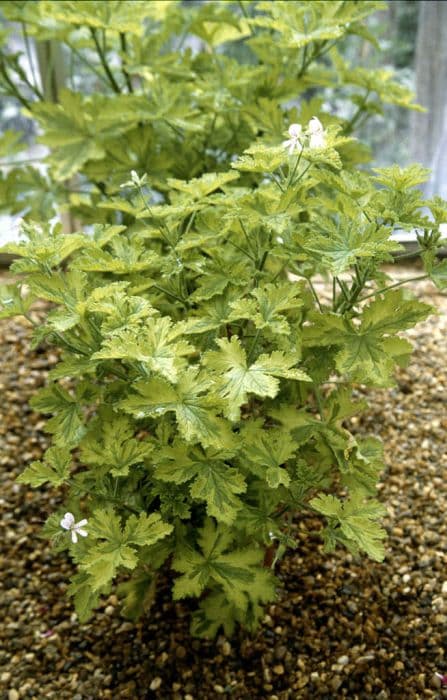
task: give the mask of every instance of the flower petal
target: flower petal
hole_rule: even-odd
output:
[[[310,148],[324,148],[326,144],[325,134],[323,133],[315,133],[310,136],[309,145]]]
[[[88,536],[88,532],[86,530],[82,529],[76,529],[76,532],[77,534],[83,536],[81,537],[86,537]]]
[[[308,125],[308,129],[311,134],[314,134],[321,133],[325,130],[322,124],[318,118],[314,116],[309,122]]]
[[[73,514],[69,512],[67,512],[63,517],[60,522],[61,527],[67,530],[71,529],[73,526],[75,522],[75,518]]]
[[[294,123],[289,126],[288,132],[291,138],[296,140],[301,134],[302,132],[302,128],[301,124],[297,123]]]
[[[77,543],[78,539],[76,531],[73,529],[71,532],[72,541],[73,543]]]
[[[77,530],[80,527],[82,527],[88,524],[88,520],[87,519],[83,519],[77,523],[76,524],[75,526]]]

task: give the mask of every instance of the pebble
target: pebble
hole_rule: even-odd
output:
[[[159,677],[155,677],[150,684],[150,689],[154,691],[159,689],[161,687],[162,683],[162,679]]]
[[[341,656],[337,659],[337,664],[341,666],[344,666],[348,664],[349,662],[349,657],[345,655]]]
[[[18,691],[14,689],[10,689],[8,693],[8,700],[19,700],[20,696]]]
[[[284,670],[284,666],[282,664],[278,664],[273,666],[273,671],[276,675],[280,675],[284,674],[285,668]]]

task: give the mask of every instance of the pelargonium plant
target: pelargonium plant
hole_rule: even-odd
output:
[[[67,550],[77,567],[69,588],[81,621],[86,619],[117,584],[125,614],[134,619],[147,610],[155,594],[157,577],[170,571],[173,599],[198,598],[191,629],[198,636],[213,636],[221,627],[230,635],[238,622],[253,631],[261,618],[264,604],[276,598],[275,562],[296,544],[286,516],[308,510],[321,518],[325,550],[330,552],[340,545],[379,561],[384,557],[383,505],[374,497],[382,467],[382,446],[378,438],[354,436],[346,421],[366,408],[356,389],[393,386],[393,370],[408,363],[412,345],[400,334],[433,312],[381,269],[401,248],[392,235],[397,228],[416,230],[426,273],[439,287],[446,284],[446,264],[436,260],[447,207],[439,198],[426,202],[415,188],[428,174],[421,166],[360,169],[366,150],[352,137],[349,122],[323,110],[315,98],[289,106],[290,91],[322,85],[330,56],[341,71],[335,43],[346,35],[346,13],[352,13],[350,28],[363,34],[359,5],[370,9],[378,3],[274,3],[222,5],[213,3],[194,11],[193,27],[212,51],[175,51],[176,75],[196,71],[197,83],[188,98],[197,105],[199,135],[178,123],[174,126],[181,164],[188,154],[202,165],[192,177],[179,177],[172,158],[166,176],[159,173],[164,151],[172,154],[172,129],[138,115],[150,150],[158,153],[154,168],[134,165],[120,181],[110,171],[97,191],[91,189],[87,221],[98,211],[99,223],[73,234],[41,221],[23,222],[24,240],[7,248],[18,257],[11,268],[20,281],[1,289],[2,316],[23,315],[35,324],[33,342],[59,348],[61,358],[31,403],[34,409],[50,416],[45,426],[53,441],[41,460],[28,465],[19,480],[37,487],[47,483],[59,488],[64,500],[58,512],[50,514],[44,529],[59,550]],[[251,61],[215,51],[219,36],[243,42]],[[102,144],[86,170],[92,179],[118,151]],[[200,97],[217,84],[225,85],[226,102],[211,108]],[[29,310],[36,299],[47,301],[46,319],[38,325]],[[171,16],[160,19],[166,43],[180,32]],[[149,72],[127,69],[128,85],[144,96],[148,84],[130,77]],[[154,65],[164,80],[163,66],[173,67],[169,52]],[[49,160],[59,170],[67,155],[67,145],[59,164],[57,143]],[[60,2],[69,24],[71,3]],[[87,17],[93,3],[78,3]],[[132,148],[123,136],[120,149]],[[321,294],[323,279],[331,293]]]

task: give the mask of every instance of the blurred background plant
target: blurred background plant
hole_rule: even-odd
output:
[[[208,20],[209,2],[75,2],[17,1],[3,2],[1,6],[0,89],[1,134],[0,139],[0,243],[15,238],[21,217],[47,221],[58,215],[68,231],[94,221],[110,221],[115,214],[103,206],[105,197],[119,198],[119,186],[132,170],[151,173],[148,198],[162,199],[167,177],[189,178],[202,174],[204,148],[207,154],[206,168],[219,171],[256,136],[258,127],[276,133],[282,128],[271,107],[276,100],[299,112],[304,99],[311,109],[333,116],[371,148],[371,158],[364,149],[364,168],[371,159],[379,166],[416,161],[434,169],[425,194],[447,194],[447,125],[445,109],[447,90],[447,50],[441,28],[447,25],[447,3],[404,0],[354,3],[332,2],[306,3],[311,16],[314,4],[332,25],[332,34],[303,36],[289,55],[302,61],[298,74],[267,75],[269,59],[255,35],[248,41],[237,41],[239,29],[232,19],[256,16],[256,2],[214,3],[227,23],[218,27]],[[234,56],[266,74],[263,94],[255,93],[232,72]],[[204,88],[209,64],[218,60],[222,66],[222,84]],[[157,152],[157,139],[168,130],[171,134],[171,147],[162,154]],[[429,113],[408,111],[411,90]],[[179,66],[179,52],[190,54],[189,70]],[[355,5],[357,17],[369,15],[362,26],[351,11]],[[170,33],[160,32],[161,20]]]

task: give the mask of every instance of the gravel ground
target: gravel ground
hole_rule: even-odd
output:
[[[316,532],[320,523],[311,516],[297,516],[293,527],[301,545],[284,559],[278,570],[283,586],[276,605],[269,606],[260,632],[252,639],[240,633],[230,641],[220,636],[215,643],[193,640],[188,637],[189,605],[170,602],[168,581],[162,582],[153,611],[136,626],[120,619],[115,596],[107,599],[91,624],[80,625],[64,593],[73,567],[63,554],[51,553],[45,541],[38,538],[39,526],[58,505],[60,495],[15,484],[15,478],[29,461],[40,457],[47,444],[42,421],[26,404],[57,358],[52,353],[29,350],[29,323],[16,320],[0,321],[0,466],[0,616],[0,696],[8,700],[27,698],[66,700],[149,698],[180,700],[251,699],[346,698],[447,698],[447,694],[434,672],[447,673],[447,522],[447,457],[445,448],[447,372],[447,301],[424,282],[414,286],[419,296],[437,305],[444,313],[425,322],[410,334],[417,348],[410,368],[398,373],[398,385],[394,390],[368,392],[370,411],[354,428],[381,436],[386,445],[387,467],[380,488],[380,498],[388,507],[388,554],[383,564],[354,558],[343,551],[325,556]],[[414,276],[414,268],[400,272]]]

